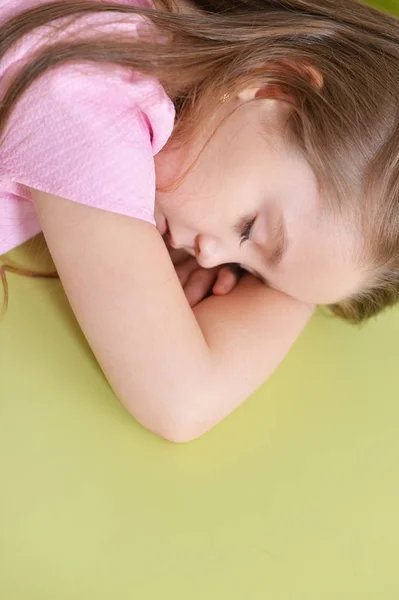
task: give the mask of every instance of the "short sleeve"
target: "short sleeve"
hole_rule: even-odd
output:
[[[142,219],[154,224],[155,178],[154,155],[166,142],[172,130],[174,114],[172,104],[159,82],[126,69],[94,64],[87,61],[59,67],[47,73],[34,82],[21,98],[13,112],[0,141],[0,177],[27,186],[97,208]]]

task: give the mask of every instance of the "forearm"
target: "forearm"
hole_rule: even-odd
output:
[[[193,309],[195,316],[209,347],[209,361],[208,380],[204,383],[201,394],[194,394],[194,401],[186,397],[186,434],[192,440],[211,428],[233,411],[265,382],[281,362],[313,314],[314,306],[305,304],[263,285],[259,280],[248,274],[244,276],[235,289],[228,296],[219,297],[213,296],[204,300]]]
[[[286,299],[281,308],[259,281],[252,277],[244,278],[228,296],[208,298],[194,308],[190,307],[159,232],[147,222],[94,208],[30,188],[45,238],[74,314],[97,360],[116,395],[136,419],[151,431],[174,441],[186,441],[200,435],[229,413],[267,378],[295,338],[310,311],[296,308],[294,301]],[[279,327],[288,327],[288,322],[292,330],[287,333]]]

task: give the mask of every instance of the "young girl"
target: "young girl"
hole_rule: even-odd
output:
[[[9,0],[0,9],[1,106],[0,119],[0,255],[42,231],[74,313],[113,390],[132,415],[148,429],[174,442],[192,440],[211,428],[250,396],[275,370],[309,320],[316,304],[323,304],[351,322],[360,323],[399,299],[399,20],[353,0],[178,0],[171,5],[166,0],[76,1]]]

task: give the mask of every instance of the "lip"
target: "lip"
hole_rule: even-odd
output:
[[[157,228],[159,232],[163,237],[168,230],[168,224],[166,219],[163,215],[163,222],[162,220],[161,224],[157,225]]]
[[[168,230],[167,234],[167,238],[169,246],[174,249],[178,249],[178,247],[175,243],[171,234],[169,230]]]
[[[193,247],[178,246],[175,242],[169,228],[169,225],[167,219],[165,219],[165,224],[164,233],[161,235],[165,236],[168,244],[172,249],[180,249],[185,250],[190,254],[195,257],[196,255],[195,248]]]
[[[166,227],[165,232],[166,238],[169,246],[174,249],[178,249],[178,247],[175,242],[169,228],[169,225],[167,220],[165,220]]]

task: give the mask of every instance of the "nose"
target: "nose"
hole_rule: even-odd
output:
[[[212,236],[200,234],[196,236],[195,244],[196,258],[199,265],[204,268],[210,268],[224,263],[223,252],[220,242]]]

